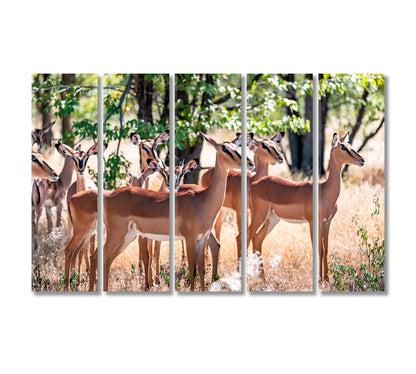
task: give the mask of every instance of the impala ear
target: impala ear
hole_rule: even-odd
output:
[[[195,169],[198,165],[198,160],[196,159],[188,162],[183,169],[183,172],[186,173],[187,173]]]
[[[88,156],[95,155],[98,153],[98,144],[95,144],[91,146],[87,152],[87,154]]]
[[[254,139],[254,132],[250,132],[248,133],[247,134],[247,146],[251,145],[250,144]]]
[[[340,138],[340,141],[343,143],[349,143],[349,136],[350,132],[348,131],[344,136]]]
[[[169,130],[167,130],[163,132],[158,136],[154,139],[153,144],[153,148],[155,149],[159,146],[157,145],[164,143],[169,137]]]
[[[37,152],[39,151],[40,147],[40,145],[38,141],[34,141],[36,142],[33,142],[32,147],[32,152],[38,153]]]
[[[178,166],[181,167],[183,167],[184,163],[184,159],[182,159],[179,164]]]
[[[236,138],[230,142],[234,144],[237,146],[241,146],[241,135],[243,135],[239,132],[236,133]]]
[[[45,130],[43,130],[42,139],[46,133],[50,131],[52,127],[55,123],[57,121],[52,121],[54,122],[51,122]]]
[[[139,135],[140,134],[135,133],[131,133],[130,136],[131,140],[134,145],[140,145],[141,141],[141,139]]]
[[[285,134],[285,132],[280,132],[278,133],[270,139],[272,140],[272,141],[276,143],[280,143],[283,138]]]
[[[126,173],[129,177],[132,177],[132,175],[129,170],[128,166],[125,164],[123,166]]]
[[[332,144],[332,148],[336,148],[338,146],[339,138],[337,133],[334,133],[333,135]]]
[[[218,148],[221,144],[217,142],[211,137],[207,135],[202,132],[200,132],[200,133],[206,141],[215,147]]]
[[[257,152],[257,148],[259,143],[258,144],[258,139],[257,141],[254,137],[254,135],[251,140],[247,144],[250,150],[255,151],[253,152]]]
[[[55,146],[57,150],[62,156],[67,157],[74,157],[75,151],[70,147],[60,142],[56,142]]]

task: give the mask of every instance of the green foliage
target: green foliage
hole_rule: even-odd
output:
[[[168,75],[158,74],[148,74],[144,75],[144,80],[152,86],[153,93],[151,104],[151,109],[153,116],[153,123],[145,120],[139,116],[139,112],[136,113],[137,105],[136,89],[138,84],[135,80],[138,77],[127,74],[109,74],[104,76],[104,105],[105,121],[103,125],[103,139],[104,143],[117,142],[117,150],[107,155],[105,153],[104,182],[104,189],[111,190],[121,187],[127,175],[123,172],[123,164],[130,166],[130,162],[126,159],[120,146],[121,139],[129,139],[132,132],[138,132],[142,139],[154,138],[169,127],[168,117],[163,114],[167,112],[164,103],[163,99],[168,88],[169,79]],[[164,144],[161,148],[166,147]],[[139,90],[143,88],[138,87]]]
[[[60,268],[59,275],[59,288],[61,291],[63,290],[66,279],[65,273],[65,269],[63,267],[61,270]]]
[[[78,286],[80,282],[80,274],[76,268],[73,268],[72,271],[69,281],[70,285],[70,290],[72,291],[76,291]]]
[[[34,108],[34,113],[41,108],[45,112],[52,111],[53,115],[58,118],[62,118],[65,116],[71,116],[75,130],[73,134],[63,134],[60,140],[66,143],[73,142],[76,136],[81,140],[87,138],[96,139],[97,135],[97,75],[92,75],[76,74],[73,81],[70,85],[65,85],[61,74],[34,74],[32,84],[32,101]]]
[[[175,146],[180,150],[184,150],[187,146],[193,147],[197,141],[202,141],[199,133],[215,127],[235,130],[241,128],[241,78],[239,74],[176,74],[176,128]]]
[[[40,271],[40,265],[36,265],[32,273],[32,290],[35,291],[47,291],[48,287],[50,284],[50,280],[46,278],[42,278]]]
[[[286,75],[276,74],[265,74],[256,76],[249,73],[247,80],[248,84],[247,97],[247,129],[254,132],[260,136],[270,136],[274,134],[278,131],[290,131],[303,134],[310,131],[310,121],[304,119],[301,114],[304,110],[303,105],[304,100],[299,100],[307,95],[313,96],[313,80],[307,79],[305,75],[294,75],[294,82],[288,81]],[[298,100],[292,99],[293,94]],[[289,91],[292,95],[288,95]]]
[[[377,235],[372,238],[368,238],[368,230],[366,224],[360,224],[358,215],[354,215],[352,219],[357,228],[357,235],[360,239],[360,244],[359,248],[361,259],[358,270],[351,264],[344,264],[337,253],[332,255],[332,261],[329,265],[329,272],[333,277],[331,288],[340,291],[384,291],[385,287],[384,280],[385,276],[384,269],[384,261],[385,253],[384,240]],[[380,204],[378,195],[374,195],[373,202],[375,206],[374,210],[371,214],[371,218],[380,215]],[[376,226],[378,232],[380,227]]]
[[[131,273],[134,274],[136,269],[136,264],[131,264]]]
[[[160,270],[160,276],[163,278],[166,285],[169,286],[170,278],[166,271],[162,268]]]
[[[365,137],[374,131],[374,125],[371,124],[380,120],[380,113],[384,113],[384,85],[385,83],[384,74],[321,74],[319,81],[319,87],[318,91],[320,97],[329,96],[328,109],[328,118],[332,121],[339,123],[339,131],[342,132],[352,128],[356,123],[358,111],[363,107],[365,114],[362,130]]]

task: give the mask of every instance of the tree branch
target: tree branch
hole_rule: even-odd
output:
[[[120,101],[118,107],[120,111],[120,133],[117,146],[117,153],[116,151],[117,157],[119,154],[119,149],[121,141],[121,135],[123,128],[123,114],[122,105],[127,93],[127,92],[130,88],[131,83],[134,75],[130,74],[129,79],[126,85],[125,89],[120,98]],[[109,115],[106,120],[104,123],[106,122],[109,117]]]
[[[364,148],[368,141],[376,135],[382,127],[384,123],[385,119],[384,115],[379,125],[376,130],[365,138],[362,144],[358,149],[357,152],[359,152]]]

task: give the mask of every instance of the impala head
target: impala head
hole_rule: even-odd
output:
[[[38,149],[38,145],[36,141],[34,144],[35,146],[36,147],[32,146],[32,177],[43,178],[47,178],[51,180],[52,181],[56,181],[60,178],[59,177],[55,171],[49,166],[43,158],[41,154],[34,151],[34,148]]]
[[[138,133],[130,133],[130,137],[133,144],[139,146],[140,156],[141,160],[153,159],[158,160],[159,158],[157,152],[157,147],[161,144],[165,142],[169,137],[169,130],[166,130],[159,135],[153,139],[141,139]],[[142,164],[143,168],[146,165]]]
[[[359,153],[354,150],[348,142],[349,140],[349,132],[339,139],[337,132],[333,134],[331,154],[331,157],[334,157],[337,161],[338,164],[349,164],[356,165],[360,167],[364,166],[365,160]]]
[[[217,159],[221,161],[222,165],[223,165],[228,169],[233,169],[241,167],[241,155],[238,150],[238,148],[235,144],[228,142],[219,143],[211,137],[201,132],[201,133],[205,140],[209,143],[216,149],[217,153]],[[247,167],[250,171],[254,169],[254,164],[252,160],[247,157]]]
[[[54,121],[50,123],[46,129],[36,129],[32,130],[31,137],[32,135],[32,140],[33,142],[37,142],[39,145],[38,151],[40,151],[41,145],[43,143],[43,139],[46,133],[48,133],[51,129],[55,122],[56,121]]]
[[[180,186],[183,182],[183,180],[186,174],[195,169],[198,165],[199,159],[195,159],[188,162],[188,163],[184,164],[184,160],[181,161],[177,167],[176,165],[175,172],[175,190],[178,190]]]
[[[272,163],[283,163],[284,158],[282,154],[278,151],[276,145],[281,142],[284,136],[285,132],[279,132],[275,135],[269,139],[258,140],[254,138],[254,133],[248,133],[252,136],[248,144],[249,148],[254,151],[257,155],[259,157],[267,162]]]
[[[95,144],[90,147],[87,152],[81,151],[79,146],[77,151],[71,148],[71,147],[60,142],[58,142],[55,146],[59,153],[65,157],[69,157],[73,159],[79,175],[83,175],[84,174],[88,159],[92,155],[98,154],[98,144]],[[105,151],[107,147],[107,143],[103,143],[103,151]]]
[[[166,188],[169,189],[172,182],[175,186],[175,190],[178,190],[183,181],[184,176],[189,172],[196,168],[198,164],[198,160],[190,160],[185,166],[183,159],[179,164],[179,165],[175,167],[175,173],[172,179],[169,171],[169,167],[165,165],[165,164],[162,160],[146,159],[150,169],[151,168],[155,172],[159,172],[163,177],[166,184]]]

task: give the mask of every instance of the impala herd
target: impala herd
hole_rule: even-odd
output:
[[[215,165],[202,175],[201,185],[183,184],[184,175],[197,167],[198,160],[192,160],[185,164],[182,160],[175,168],[175,173],[170,176],[169,169],[159,157],[157,148],[169,138],[169,131],[164,131],[154,139],[141,139],[138,133],[131,133],[131,142],[139,148],[140,171],[136,176],[125,166],[125,170],[129,179],[129,186],[110,191],[104,191],[104,224],[106,235],[104,247],[104,291],[112,290],[109,283],[112,263],[133,240],[138,236],[139,256],[145,271],[145,289],[150,290],[154,283],[159,284],[159,260],[161,241],[169,241],[169,185],[175,184],[175,240],[181,240],[187,257],[190,279],[190,289],[194,291],[197,270],[199,274],[199,287],[201,291],[206,291],[205,274],[205,247],[209,246],[212,258],[212,282],[217,278],[220,247],[220,236],[224,215],[222,207],[233,209],[237,215],[237,259],[241,259],[241,173],[239,170],[243,161],[247,166],[247,180],[249,223],[247,234],[247,249],[251,241],[253,252],[261,254],[263,241],[280,220],[296,223],[309,223],[312,244],[313,224],[313,182],[296,182],[269,174],[269,163],[284,163],[284,158],[277,148],[284,136],[283,131],[268,139],[256,139],[253,133],[248,133],[246,140],[238,132],[235,139],[228,142],[220,142],[201,132],[202,138],[216,150]],[[39,219],[44,207],[46,212],[48,232],[52,230],[51,208],[56,206],[57,216],[56,225],[61,226],[61,215],[65,198],[69,217],[68,222],[69,239],[65,249],[65,289],[78,259],[78,272],[84,258],[89,276],[89,291],[94,290],[96,281],[98,253],[95,247],[95,235],[97,227],[97,187],[84,173],[88,158],[98,153],[98,145],[94,144],[85,152],[59,142],[54,146],[65,159],[62,171],[58,175],[46,162],[40,153],[40,148],[44,134],[51,129],[52,123],[45,131],[34,130],[32,149],[32,218],[34,245],[36,251]],[[365,161],[348,143],[348,134],[341,138],[335,133],[332,138],[328,179],[319,183],[319,228],[318,232],[319,274],[320,281],[328,281],[328,235],[331,222],[337,210],[337,200],[340,192],[342,168],[344,164],[363,166]],[[254,153],[254,162],[247,158],[243,160],[239,150],[243,141]],[[76,181],[70,185],[74,169],[77,176]],[[152,269],[153,261],[156,273],[153,278]],[[260,271],[263,276],[265,271],[261,265]]]

